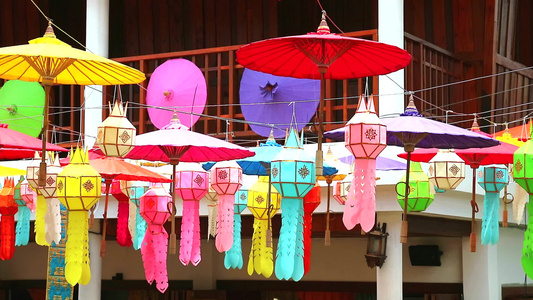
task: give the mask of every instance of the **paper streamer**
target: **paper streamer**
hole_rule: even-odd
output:
[[[135,250],[139,250],[141,248],[142,242],[143,241],[148,227],[147,223],[142,217],[140,214],[139,209],[137,209],[136,216],[136,227],[135,234],[133,240],[133,246]]]
[[[533,278],[533,202],[532,204],[533,197],[529,196],[529,202],[527,205],[528,217],[527,222],[528,220],[527,228],[524,234],[524,239],[523,243],[521,263],[524,271],[528,276],[529,278]]]
[[[66,241],[67,211],[65,206],[60,205],[61,223],[62,228],[61,233],[61,238],[60,242],[50,246],[48,252],[48,269],[46,289],[47,293],[47,299],[53,299],[68,300],[72,299],[73,287],[65,280],[65,245]]]
[[[375,177],[376,159],[355,159],[354,177],[352,181],[350,190],[347,197],[344,209],[343,220],[345,227],[349,230],[353,229],[357,224],[361,224],[362,231],[369,232],[374,227],[376,206],[375,199],[375,190],[376,182]]]
[[[305,212],[304,215],[304,234],[303,232],[304,240],[304,274],[307,274],[310,269],[311,247],[312,224],[312,213],[309,213]]]
[[[199,206],[199,201],[193,200],[194,201],[187,200],[183,202],[183,213],[181,229],[181,235],[179,257],[181,263],[186,266],[191,262],[194,266],[198,265],[201,260],[200,240]]]
[[[16,233],[15,246],[23,246],[27,245],[29,241],[30,231],[30,222],[31,212],[29,208],[25,205],[19,205],[18,212],[18,217],[16,227]]]
[[[268,278],[272,275],[274,269],[273,256],[273,251],[272,246],[268,247],[266,245],[266,233],[268,226],[268,220],[264,219],[257,219],[257,217],[254,221],[254,230],[252,242],[252,248],[250,252],[247,271],[250,276],[252,275],[254,271],[258,274]]]
[[[0,224],[0,260],[9,260],[13,257],[15,249],[15,234],[14,215],[1,215]]]
[[[118,204],[117,228],[117,242],[120,246],[124,247],[128,247],[132,246],[132,238],[128,228],[129,205],[130,201],[119,201]]]
[[[281,203],[282,217],[282,223],[276,256],[275,271],[276,277],[281,280],[282,279],[288,280],[292,278],[296,281],[302,278],[304,272],[303,255],[303,203],[302,199],[296,199],[284,198]]]
[[[141,247],[141,251],[145,273],[145,277],[150,285],[155,280],[157,289],[162,293],[164,293],[168,287],[167,266],[167,258],[168,234],[162,226],[158,225],[150,225],[146,233]]]
[[[47,209],[47,204],[46,200],[42,194],[37,194],[36,207],[36,213],[34,225],[35,239],[36,243],[41,246],[50,246],[46,239],[46,224],[45,217]]]
[[[230,250],[225,252],[224,265],[226,269],[242,269],[243,263],[242,251],[241,232],[241,214],[238,213],[234,215],[233,239],[233,244]]]
[[[484,202],[484,208],[482,221],[481,242],[482,245],[488,245],[489,243],[493,245],[497,243],[499,239],[499,212],[500,204],[499,193],[486,192]]]
[[[515,183],[517,182],[513,182],[513,183],[515,187],[514,199],[512,203],[513,214],[513,218],[519,226],[522,222],[524,218],[524,211],[529,195],[526,190],[519,185]]]
[[[73,286],[77,284],[88,284],[91,277],[89,262],[88,247],[88,211],[69,211],[68,218],[68,223],[65,262],[66,260],[65,273],[65,277],[68,283]]]
[[[132,236],[132,243],[135,244],[135,241],[133,240],[135,236],[136,225],[137,211],[137,206],[131,201],[129,201],[129,207],[128,226],[128,230],[130,233],[131,238]]]
[[[207,237],[208,241],[211,237],[216,237],[217,225],[218,204],[218,200],[216,201],[207,200],[208,204],[207,206],[208,208],[208,233]]]
[[[219,194],[218,206],[217,223],[216,247],[219,252],[227,251],[230,250],[233,244],[233,230],[234,208],[234,200],[235,196],[232,194]]]
[[[59,243],[61,236],[61,222],[60,205],[60,201],[56,198],[45,198],[46,204],[47,204],[47,208],[45,216],[45,236],[46,242],[49,246],[53,243]]]

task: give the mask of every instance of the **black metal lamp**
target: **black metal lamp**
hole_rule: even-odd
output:
[[[368,233],[367,250],[365,257],[367,264],[370,268],[377,266],[381,268],[386,258],[386,247],[388,234],[386,231],[386,222],[381,227],[379,223]]]

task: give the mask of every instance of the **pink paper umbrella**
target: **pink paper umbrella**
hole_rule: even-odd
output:
[[[167,61],[155,69],[151,76],[147,89],[146,101],[148,106],[155,106],[147,108],[150,119],[155,126],[160,129],[167,124],[173,113],[172,110],[155,108],[157,107],[172,108],[178,112],[178,117],[185,126],[190,127],[196,123],[200,116],[192,114],[202,114],[206,102],[207,94],[206,82],[202,72],[195,64],[188,60],[184,59],[173,59]]]
[[[175,192],[183,201],[183,213],[181,230],[180,251],[179,259],[182,264],[186,266],[191,262],[195,267],[201,262],[200,233],[199,202],[209,191],[209,173],[202,168],[200,164],[196,163],[183,163],[178,166],[178,170],[175,174],[176,178]]]

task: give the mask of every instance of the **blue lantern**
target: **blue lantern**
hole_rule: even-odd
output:
[[[248,201],[248,188],[243,187],[235,193],[234,218],[233,243],[231,249],[225,252],[224,265],[226,269],[234,268],[242,269],[243,263],[242,251],[241,234],[241,215],[242,211],[246,208]]]
[[[303,197],[315,186],[315,167],[314,158],[305,153],[295,130],[291,129],[285,145],[278,155],[272,160],[271,167],[271,183],[282,196],[281,211],[282,209],[282,223],[276,256],[275,273],[278,279],[291,279],[298,281],[304,276],[303,223]]]
[[[484,246],[490,243],[494,245],[497,243],[499,238],[499,209],[500,205],[499,197],[499,193],[508,183],[508,170],[504,167],[500,167],[493,166],[489,167],[482,167],[478,172],[478,183],[486,192],[484,200],[484,207],[482,223],[481,242]]]

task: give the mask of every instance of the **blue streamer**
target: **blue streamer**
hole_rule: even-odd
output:
[[[299,216],[298,217],[297,231],[296,240],[294,269],[292,277],[293,281],[299,281],[303,277],[305,273],[304,260],[304,238],[303,234],[304,230],[304,222],[303,218],[304,214],[303,201],[298,201],[299,205],[298,212]]]
[[[136,212],[136,221],[135,234],[133,238],[133,248],[138,251],[141,247],[147,228],[147,224],[143,217],[140,215],[140,211],[138,206]]]
[[[226,251],[225,254],[224,265],[226,269],[231,269],[229,268],[237,269],[235,268],[242,269],[243,263],[242,249],[241,238],[241,214],[234,214],[234,225],[233,240],[233,244],[230,250]]]
[[[499,193],[490,192],[486,192],[484,202],[484,207],[482,223],[481,240],[481,245],[488,245],[489,243],[493,245],[497,243],[499,239],[499,210],[500,204]]]
[[[18,218],[16,226],[16,235],[15,246],[23,246],[27,245],[29,241],[30,229],[30,220],[31,212],[29,208],[25,205],[19,205],[18,210]]]
[[[296,249],[299,217],[300,213],[300,206],[303,206],[303,199],[296,199],[284,198],[281,203],[282,217],[282,225],[280,231],[280,235],[278,243],[278,248],[276,254],[275,273],[277,278],[281,280],[283,279],[288,280],[292,278],[295,268],[296,254]]]

